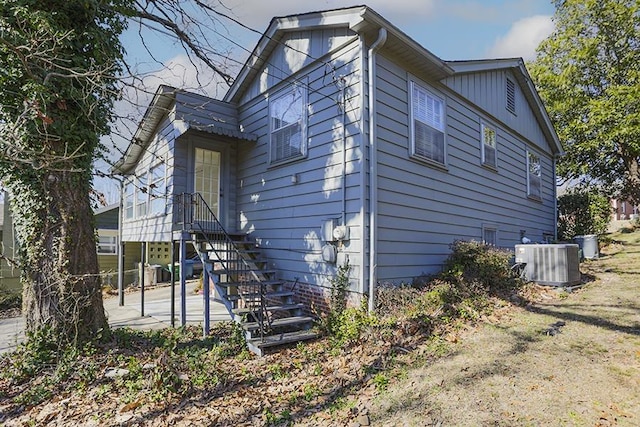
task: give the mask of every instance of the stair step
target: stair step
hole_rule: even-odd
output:
[[[275,275],[277,272],[277,270],[271,269],[240,269],[242,270],[230,269],[226,270],[222,268],[218,269],[213,269],[213,274],[232,274],[230,275],[241,273],[239,274],[254,272],[255,274],[270,275]]]
[[[267,336],[260,338],[256,338],[247,340],[247,344],[249,348],[253,347],[259,349],[263,349],[271,347],[313,339],[319,337],[318,333],[311,330],[305,330],[303,331],[298,331],[276,334]]]
[[[251,287],[255,287],[260,286],[261,283],[269,286],[278,285],[282,285],[284,281],[278,280],[271,280],[255,281],[251,281],[243,282],[224,282],[218,283],[219,286],[229,288],[235,288],[243,286]]]
[[[294,295],[293,292],[287,291],[279,291],[277,292],[269,292],[265,293],[265,298],[269,299],[273,299],[287,297],[291,297]],[[250,294],[238,295],[226,295],[223,297],[230,301],[236,301],[242,298],[248,299],[257,298],[261,297],[259,293],[248,293]]]
[[[313,318],[306,316],[294,316],[290,317],[274,319],[271,323],[270,327],[274,328],[312,323],[314,320]],[[245,330],[250,331],[254,331],[259,330],[260,326],[258,322],[247,322],[245,323],[241,323],[241,325]]]
[[[294,304],[287,304],[267,306],[266,305],[265,310],[270,312],[275,311],[284,311],[302,309],[306,306],[303,305],[305,304],[298,303]],[[251,313],[259,310],[259,307],[255,309],[251,308],[242,308],[234,309],[233,312],[239,315]]]

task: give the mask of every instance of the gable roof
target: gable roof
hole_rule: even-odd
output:
[[[424,71],[437,80],[453,74],[453,70],[442,60],[412,39],[389,21],[367,6],[357,6],[347,8],[319,11],[273,18],[224,98],[228,102],[235,103],[239,102],[245,90],[262,69],[272,52],[281,42],[286,33],[295,31],[345,27],[364,37],[367,41],[372,42],[377,38],[379,30],[384,27],[387,31],[387,40],[381,50],[411,68]]]
[[[234,82],[224,97],[225,102],[238,103],[241,99],[244,92],[264,67],[274,49],[281,43],[283,38],[288,32],[321,28],[346,27],[364,37],[367,42],[372,43],[377,38],[379,30],[384,27],[387,31],[387,39],[380,51],[397,60],[411,71],[428,76],[434,80],[438,81],[456,74],[474,73],[491,70],[510,69],[514,74],[546,137],[551,143],[554,153],[562,154],[563,150],[558,136],[521,58],[456,61],[444,61],[422,46],[389,21],[367,6],[362,5],[347,8],[319,11],[273,18]]]
[[[191,129],[239,139],[255,141],[257,136],[243,133],[235,118],[228,115],[218,118],[210,110],[205,123],[182,117],[176,117],[176,104],[181,102],[180,98],[200,98],[203,105],[214,104],[221,111],[233,111],[241,100],[244,93],[265,66],[271,54],[289,32],[326,28],[348,28],[370,44],[377,39],[380,29],[384,28],[387,32],[386,41],[379,51],[402,64],[408,71],[425,76],[437,82],[456,74],[475,73],[492,70],[509,69],[513,72],[545,135],[551,143],[554,153],[562,154],[563,150],[557,134],[521,58],[459,61],[444,61],[422,46],[368,6],[355,6],[347,8],[319,11],[273,18],[222,101],[191,93],[164,84],[159,87],[124,155],[111,169],[116,173],[127,173],[138,163],[156,131],[159,124],[168,114],[174,114],[173,121],[178,125],[176,129],[181,134]]]
[[[522,58],[508,58],[506,59],[493,59],[479,60],[457,61],[447,61],[447,64],[454,70],[456,74],[465,74],[504,69],[508,69],[512,71],[528,103],[533,106],[532,110],[541,126],[543,132],[548,140],[552,142],[552,147],[555,154],[560,155],[564,154],[562,146],[558,136],[552,124],[547,111],[535,87]]]
[[[253,141],[257,140],[257,136],[243,132],[238,125],[235,108],[221,101],[166,85],[160,85],[157,90],[126,150],[122,158],[115,163],[111,170],[114,173],[125,174],[135,167],[152,141],[159,125],[167,116],[171,117],[177,130],[182,134],[191,129],[232,138]],[[206,107],[214,103],[219,109],[219,115]],[[231,116],[223,117],[222,110],[233,111]],[[201,109],[200,117],[196,117],[191,113]],[[181,105],[185,105],[184,111],[177,111]]]

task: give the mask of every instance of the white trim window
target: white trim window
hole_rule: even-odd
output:
[[[295,84],[288,89],[269,99],[270,152],[270,163],[280,163],[306,157],[307,146],[306,142],[307,98],[306,88],[299,84]]]
[[[148,181],[148,173],[142,173],[138,178],[138,185],[136,190],[135,207],[135,214],[136,218],[140,218],[147,215],[148,199],[148,189],[147,185]]]
[[[149,176],[150,174],[149,193],[149,214],[161,214],[165,212],[165,207],[167,206],[166,197],[166,168],[164,162],[161,162],[150,168]]]
[[[124,188],[124,219],[133,219],[134,215],[134,203],[135,187],[132,178],[126,181]]]
[[[541,199],[541,177],[542,175],[540,157],[536,154],[530,151],[527,151],[527,196],[537,199]]]
[[[497,135],[496,128],[485,122],[481,122],[481,150],[482,164],[493,168],[497,168]]]
[[[411,155],[444,165],[446,161],[445,128],[445,104],[444,100],[412,81],[411,84],[411,129],[412,133],[411,148]]]
[[[97,253],[100,255],[117,255],[117,250],[118,240],[117,231],[113,230],[98,230],[97,247]]]

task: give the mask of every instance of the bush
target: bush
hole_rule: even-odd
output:
[[[560,239],[569,240],[578,235],[598,234],[599,235],[605,233],[609,224],[611,216],[611,206],[608,198],[602,194],[597,189],[586,187],[577,187],[570,190],[558,198],[558,232]]]
[[[14,309],[20,309],[22,304],[22,295],[18,293],[11,293],[4,290],[0,290],[0,311]]]
[[[451,253],[445,262],[442,275],[442,279],[456,282],[472,290],[476,287],[492,291],[513,287],[518,285],[512,277],[510,267],[513,254],[512,252],[479,242],[457,240],[450,245]]]
[[[455,324],[460,320],[476,320],[489,308],[489,293],[500,293],[518,286],[522,283],[511,275],[511,266],[512,252],[474,241],[455,241],[451,246],[451,253],[447,259],[442,273],[436,276],[421,275],[408,284],[397,285],[388,283],[379,284],[376,288],[376,315],[368,315],[364,307],[334,311],[328,316],[325,328],[334,339],[335,344],[344,345],[365,337],[368,330],[380,334],[401,330],[410,334],[417,333],[427,334],[440,332]],[[344,286],[335,286],[345,280],[345,272],[340,273],[332,282],[339,292]]]

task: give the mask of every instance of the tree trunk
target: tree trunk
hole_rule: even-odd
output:
[[[94,220],[89,197],[90,181],[81,178],[86,174],[65,171],[47,173],[39,180],[41,185],[30,185],[27,194],[13,194],[12,205],[22,219],[16,227],[19,236],[23,237],[21,244],[23,268],[23,310],[26,322],[26,332],[33,333],[48,328],[60,339],[72,344],[82,343],[96,336],[100,330],[108,327],[102,301],[101,284],[98,269]],[[38,207],[29,212],[29,206]]]

